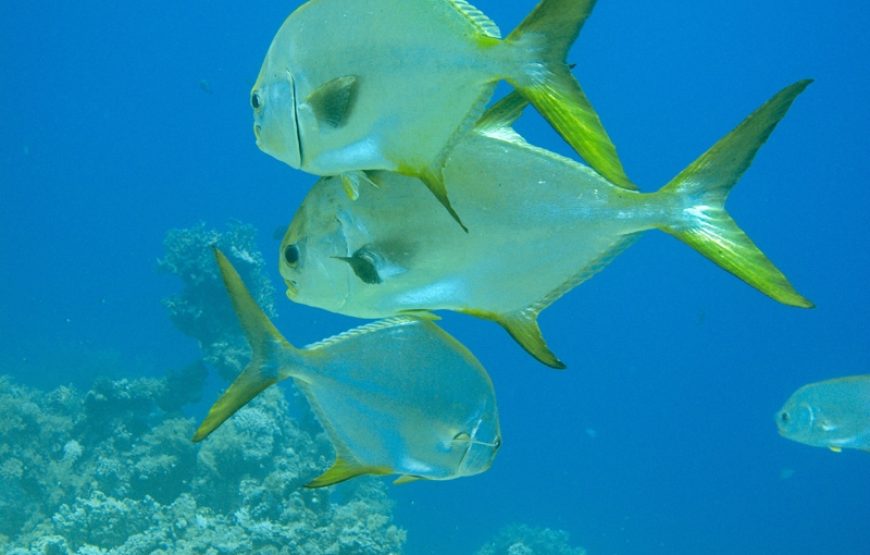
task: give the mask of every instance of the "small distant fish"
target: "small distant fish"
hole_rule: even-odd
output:
[[[545,0],[503,41],[496,25],[479,10],[463,0],[310,0],[291,13],[273,39],[251,94],[256,141],[261,150],[297,169],[324,176],[346,173],[343,183],[352,197],[367,179],[362,170],[388,170],[419,177],[458,221],[447,194],[440,170],[452,146],[478,119],[499,80],[506,80],[531,101],[575,150],[595,169],[615,183],[630,185],[613,145],[594,110],[565,62],[567,52],[596,2],[592,0]]]
[[[471,233],[463,233],[422,188],[410,186],[414,179],[394,173],[373,171],[370,175],[378,187],[364,187],[355,201],[348,198],[339,178],[324,178],[314,185],[294,217],[280,248],[279,266],[290,300],[356,317],[383,318],[417,310],[453,310],[499,322],[531,355],[551,367],[565,367],[546,346],[537,322],[540,311],[599,271],[646,230],[658,229],[677,237],[723,268],[779,302],[800,307],[812,306],[736,224],[724,207],[727,196],[768,136],[809,81],[801,81],[782,90],[656,193],[642,193],[611,183],[584,165],[526,143],[510,126],[526,104],[517,94],[510,94],[483,116],[477,126],[456,145],[444,168],[444,175]]]
[[[501,443],[495,396],[491,380],[476,358],[461,344],[430,320],[407,317],[388,319],[351,330],[300,349],[293,347],[284,339],[255,302],[227,258],[215,248],[220,271],[253,352],[251,362],[213,406],[192,439],[199,442],[266,387],[291,377],[306,397],[334,445],[337,456],[334,465],[321,476],[308,483],[307,487],[327,486],[364,474],[384,475],[399,474],[397,484],[417,479],[446,480],[481,473],[489,468]]]
[[[839,452],[844,448],[858,449],[870,452],[870,374],[832,379],[806,385],[795,391],[775,417],[776,422],[780,435],[797,442],[816,447],[825,447],[835,452]]]

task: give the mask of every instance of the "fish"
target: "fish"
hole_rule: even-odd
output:
[[[780,435],[793,441],[816,447],[823,447],[835,452],[841,452],[843,448],[856,449],[870,452],[870,374],[836,378],[804,385],[792,394],[781,409],[775,415],[775,421]]]
[[[211,408],[192,438],[195,443],[203,440],[240,408],[269,386],[289,378],[302,391],[333,444],[337,456],[333,466],[305,486],[311,488],[328,486],[362,475],[398,475],[397,484],[419,479],[446,480],[478,474],[489,469],[502,442],[494,388],[488,373],[470,351],[430,319],[404,316],[372,322],[299,349],[293,346],[280,333],[256,303],[226,256],[215,248],[218,267],[253,353],[251,361]]]
[[[727,196],[782,117],[811,80],[802,80],[780,91],[657,192],[641,193],[613,184],[583,164],[526,143],[510,126],[525,107],[525,101],[514,92],[495,105],[454,149],[444,168],[445,180],[455,192],[453,200],[472,230],[463,234],[422,188],[408,186],[414,178],[387,172],[370,175],[378,187],[361,190],[358,200],[348,200],[337,177],[322,178],[312,188],[293,217],[279,249],[279,269],[285,283],[287,296],[296,302],[359,318],[380,318],[418,311],[451,310],[496,321],[537,360],[556,369],[565,366],[547,346],[537,321],[542,310],[605,267],[646,230],[659,229],[683,241],[720,266],[782,304],[808,308],[812,306],[740,228],[724,208]]]
[[[633,187],[597,114],[565,61],[567,53],[596,2],[592,0],[542,0],[515,31],[502,40],[498,27],[479,10],[463,0],[309,0],[290,14],[273,38],[250,96],[254,117],[254,133],[259,149],[293,167],[320,176],[340,175],[348,196],[355,197],[362,186],[371,185],[368,170],[387,170],[418,177],[464,228],[448,197],[441,170],[453,144],[479,119],[499,80],[505,80],[526,96],[588,164],[617,184]]]

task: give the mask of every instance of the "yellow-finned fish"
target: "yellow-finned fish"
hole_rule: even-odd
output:
[[[444,480],[477,474],[489,468],[500,445],[500,431],[493,384],[483,367],[467,349],[430,320],[408,317],[393,318],[362,326],[300,349],[290,346],[257,305],[226,256],[214,250],[222,276],[251,347],[253,359],[211,409],[192,439],[200,442],[241,407],[270,385],[290,377],[302,391],[333,443],[337,456],[334,465],[306,487],[328,486],[363,474],[399,474],[398,483],[418,479]]]
[[[616,184],[631,187],[608,135],[564,59],[596,1],[592,0],[542,0],[514,32],[502,41],[496,24],[464,0],[310,0],[291,13],[273,39],[251,93],[256,143],[265,152],[295,168],[323,176],[343,174],[343,183],[350,196],[358,194],[359,184],[369,181],[363,170],[388,170],[419,177],[459,222],[449,202],[440,169],[451,147],[478,120],[498,81],[504,79],[525,95],[590,165]]]
[[[816,447],[825,447],[837,453],[846,448],[870,451],[870,375],[866,374],[839,378],[808,384],[795,391],[775,417],[779,432],[782,436],[794,441]]]
[[[291,300],[356,317],[379,318],[416,310],[455,310],[500,322],[529,353],[548,366],[564,366],[546,346],[537,323],[538,313],[565,293],[598,272],[645,230],[660,229],[691,245],[705,256],[779,302],[800,307],[811,306],[742,231],[724,208],[726,197],[765,140],[809,81],[801,81],[782,90],[656,193],[645,194],[616,186],[581,164],[527,144],[509,127],[525,103],[514,93],[493,107],[454,149],[444,168],[446,183],[454,190],[453,200],[471,229],[463,234],[422,188],[408,186],[413,178],[385,172],[371,175],[378,187],[366,187],[355,202],[347,199],[337,178],[321,179],[310,191],[291,223],[280,248],[279,266]]]

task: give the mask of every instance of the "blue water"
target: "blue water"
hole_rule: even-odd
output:
[[[444,325],[473,350],[494,376],[505,442],[493,468],[482,476],[445,483],[419,483],[393,488],[399,522],[409,530],[407,553],[470,553],[508,521],[567,529],[591,554],[870,553],[870,455],[858,452],[835,454],[789,442],[777,435],[771,416],[793,390],[807,382],[870,370],[870,159],[865,150],[870,121],[870,75],[866,67],[870,13],[862,2],[724,0],[655,2],[601,0],[572,51],[575,72],[601,115],[631,177],[646,191],[659,187],[781,87],[807,76],[817,81],[800,97],[735,190],[727,206],[736,219],[817,308],[804,311],[776,304],[664,234],[649,233],[599,275],[544,312],[540,322],[552,348],[570,367],[561,373],[535,363],[494,324],[450,315]],[[0,4],[0,285],[0,364],[24,383],[48,387],[67,382],[89,383],[93,369],[70,354],[86,348],[125,363],[104,369],[121,373],[159,373],[195,358],[196,344],[173,328],[159,300],[179,289],[176,278],[155,271],[165,230],[202,221],[217,227],[234,218],[259,227],[261,249],[271,258],[277,246],[271,231],[288,223],[313,179],[259,152],[253,141],[248,93],[272,36],[294,3],[182,2],[50,2],[35,0]],[[342,330],[356,322],[279,301],[279,327],[299,345]],[[476,1],[505,31],[514,28],[533,2]],[[519,128],[535,143],[568,154],[568,150],[536,115],[526,115]]]

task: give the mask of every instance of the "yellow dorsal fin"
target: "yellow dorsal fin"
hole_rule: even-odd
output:
[[[465,0],[450,0],[450,4],[459,12],[464,16],[481,32],[490,37],[497,38],[501,38],[500,28],[487,16],[482,11],[470,4]]]
[[[333,485],[350,479],[359,476],[367,474],[378,475],[386,475],[394,473],[390,468],[374,466],[362,466],[348,461],[339,457],[329,469],[319,476],[305,485],[306,488],[318,488]]]
[[[417,481],[422,479],[421,477],[412,475],[402,475],[393,482],[394,485],[400,485],[409,483]]]

